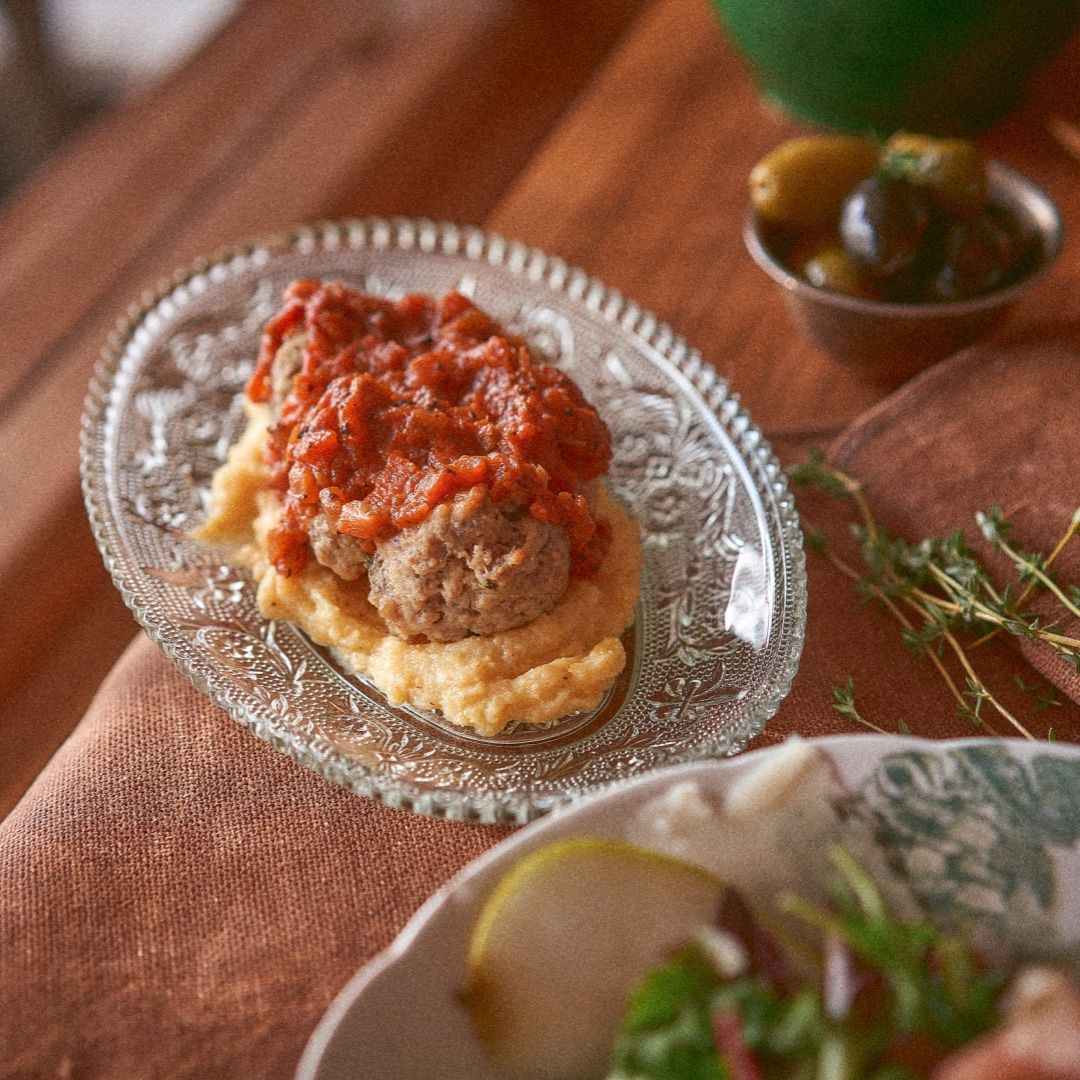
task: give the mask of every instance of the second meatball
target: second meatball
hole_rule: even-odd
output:
[[[486,488],[479,486],[460,493],[452,500],[437,506],[423,522],[379,544],[368,568],[371,601],[392,632],[402,638],[424,637],[434,641],[455,641],[470,634],[492,634],[524,624],[551,609],[566,590],[570,574],[569,538],[565,529],[532,519],[524,508],[491,501]]]

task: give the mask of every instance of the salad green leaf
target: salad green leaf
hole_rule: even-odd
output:
[[[783,959],[780,943],[740,900],[725,904],[716,926],[652,970],[634,992],[613,1054],[611,1080],[920,1080],[942,1056],[996,1025],[1004,976],[990,971],[969,942],[945,933],[925,919],[902,920],[890,911],[875,883],[846,850],[837,847],[830,853],[835,870],[829,906],[821,908],[798,896],[784,896],[779,908],[818,936],[814,972],[797,986],[788,977],[794,966]],[[744,955],[743,970],[723,970],[709,936],[725,938],[724,956]]]

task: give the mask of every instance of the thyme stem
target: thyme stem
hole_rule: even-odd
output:
[[[1002,551],[1011,558],[1018,567],[1022,566],[1073,615],[1080,619],[1080,608],[1072,602],[1047,573],[1040,567],[1025,559],[1006,542],[1002,542],[1000,546]]]
[[[874,595],[906,630],[914,634],[916,628],[891,597],[884,592],[875,584],[871,583],[870,588]],[[965,707],[966,703],[961,692],[939,656],[932,650],[927,650],[926,656],[936,668],[960,707]],[[827,550],[826,556],[838,569],[856,583],[860,580],[858,573],[832,552]],[[916,609],[926,618],[928,613],[915,605]]]
[[[1033,628],[1033,635],[1049,644],[1064,646],[1056,650],[1068,657],[1072,657],[1071,649],[1080,649],[1080,639],[1075,638],[1042,628]],[[961,604],[938,597],[914,586],[910,592],[920,600],[951,615],[963,616],[966,609]],[[977,601],[971,601],[971,608],[976,611],[982,620],[995,624],[992,634],[1007,628],[1008,618],[988,606]],[[988,633],[968,647],[972,648],[981,644],[991,635]],[[960,587],[945,575],[943,579],[951,582],[952,589]],[[949,584],[943,587],[950,588]]]
[[[981,695],[1007,720],[1027,738],[1034,741],[1034,737],[1027,730],[996,698],[975,671],[963,647],[950,630],[943,629],[942,638],[948,644],[970,680],[979,690]],[[961,694],[959,698],[962,711],[978,725],[993,734],[998,735],[982,717],[970,707]],[[917,610],[922,610],[914,600],[904,597],[905,601]],[[927,654],[932,657],[936,655],[930,649]]]
[[[963,715],[991,734],[1000,734],[980,713],[984,702],[1018,733],[1029,740],[1036,738],[979,676],[968,653],[1004,630],[1048,647],[1080,668],[1080,639],[1040,624],[1040,617],[1023,609],[1024,600],[1039,586],[1050,592],[1066,611],[1080,619],[1080,590],[1060,588],[1047,571],[1069,542],[1080,533],[1080,507],[1074,512],[1067,529],[1048,556],[1024,553],[1008,543],[1009,524],[999,506],[975,516],[983,535],[1011,561],[1025,587],[1013,599],[1011,587],[999,591],[959,530],[946,537],[928,539],[914,545],[888,536],[878,525],[862,482],[825,463],[819,451],[812,451],[807,461],[789,471],[794,484],[812,484],[833,497],[852,499],[862,524],[853,527],[868,573],[861,575],[832,550],[820,529],[813,549],[824,555],[864,595],[880,603],[902,626],[906,644],[933,663]],[[849,678],[847,689],[833,689],[838,711],[875,731],[883,730],[858,714]],[[946,645],[965,675],[968,690],[962,690],[941,656]],[[961,641],[959,633],[985,630],[974,642]],[[908,608],[924,622],[920,628],[901,608]]]
[[[1044,569],[1048,569],[1056,560],[1068,544],[1080,531],[1080,510],[1073,515],[1068,527],[1046,558],[1043,565]],[[1017,597],[1013,606],[1013,610],[1020,610],[1037,585],[1032,579],[1025,586]],[[1003,627],[999,624],[973,643],[971,648],[980,647],[1001,632]],[[1073,639],[1064,639],[1063,644],[1070,644],[1076,647],[1080,647],[1080,642]]]

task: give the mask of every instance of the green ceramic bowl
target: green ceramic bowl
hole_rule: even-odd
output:
[[[1019,102],[1033,73],[1062,46],[1080,22],[1080,4],[1075,0],[747,0],[711,0],[723,24],[756,75],[763,94],[796,117],[819,126],[886,136],[899,128],[931,134],[966,134],[987,126]]]

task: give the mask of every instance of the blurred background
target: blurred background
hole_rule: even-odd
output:
[[[102,108],[138,91],[180,65],[224,24],[240,3],[235,0],[0,0],[0,196],[32,173],[66,137]]]

